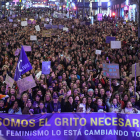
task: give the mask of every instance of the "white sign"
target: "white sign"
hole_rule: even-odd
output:
[[[96,50],[95,54],[97,54],[101,55],[101,50]]]
[[[19,92],[21,93],[36,86],[35,80],[34,80],[32,76],[33,75],[29,76],[20,80],[17,81],[18,89],[19,87]]]
[[[34,35],[30,35],[30,40],[37,40],[37,36]]]
[[[36,31],[40,31],[40,26],[38,25],[36,26],[35,27]]]
[[[121,41],[111,41],[111,49],[120,49],[121,47]]]
[[[13,27],[17,27],[17,24],[13,24]]]
[[[36,78],[39,79],[42,73],[42,71],[41,71],[36,74]]]
[[[67,27],[63,27],[63,31],[68,31],[68,28]]]
[[[27,21],[21,21],[21,26],[27,26]]]
[[[14,79],[12,79],[7,73],[6,77],[5,82],[8,86],[12,88],[12,87],[14,83]]]

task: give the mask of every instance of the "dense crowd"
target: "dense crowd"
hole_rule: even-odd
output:
[[[95,21],[93,25],[82,25],[74,21],[74,19],[60,19],[49,17],[44,13],[44,18],[48,17],[48,18],[52,19],[52,24],[57,25],[61,24],[68,28],[68,32],[59,29],[55,30],[52,30],[53,33],[51,37],[44,37],[41,33],[45,30],[44,23],[47,24],[47,21],[41,21],[41,19],[37,19],[36,24],[40,26],[41,30],[39,33],[35,29],[35,25],[32,24],[22,28],[20,21],[23,18],[35,18],[25,14],[24,17],[19,17],[15,18],[13,23],[11,23],[7,20],[1,20],[0,23],[0,78],[0,94],[9,96],[9,98],[0,100],[0,113],[19,114],[31,114],[29,115],[38,114],[52,113],[69,112],[81,112],[85,113],[96,112],[128,113],[127,114],[139,113],[140,107],[140,75],[136,81],[136,93],[135,90],[135,79],[132,75],[132,64],[136,63],[140,63],[140,54],[138,36],[138,30],[137,23],[131,22],[131,26],[127,21],[125,25],[122,20],[113,20],[109,18],[100,22]],[[31,46],[32,50],[31,52],[26,52],[33,69],[22,75],[22,79],[32,74],[37,86],[20,94],[16,81],[11,89],[5,83],[6,74],[13,78],[14,78],[16,68],[19,56],[15,56],[15,51],[23,45]],[[102,63],[109,63],[110,60],[110,63],[115,63],[119,64],[120,72],[120,79],[111,79],[111,90],[110,87],[110,79],[103,76]],[[111,36],[116,37],[116,40],[122,41],[122,49],[111,49],[109,44],[106,43],[106,36]],[[42,61],[51,61],[51,67],[49,76],[42,74],[39,79],[35,75],[40,72],[42,68]],[[30,41],[30,35],[37,35],[37,41]],[[95,54],[95,50],[102,50],[100,55]],[[15,22],[18,26],[16,27],[12,27]]]

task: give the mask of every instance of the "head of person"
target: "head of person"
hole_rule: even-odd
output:
[[[92,97],[88,97],[87,100],[88,105],[90,105],[92,101]]]
[[[30,99],[28,99],[27,102],[27,107],[29,107],[29,109],[32,105],[32,103]]]
[[[97,100],[97,104],[98,106],[102,106],[103,102],[101,98],[98,98]]]
[[[14,102],[16,99],[15,95],[11,95],[10,100],[12,102]]]
[[[39,106],[40,109],[43,109],[44,107],[44,102],[42,101],[40,101]]]
[[[73,97],[70,95],[68,98],[69,103],[72,104],[73,102]]]
[[[50,93],[46,93],[44,98],[44,102],[48,102],[51,101],[51,94]]]
[[[86,97],[83,97],[82,99],[82,103],[85,104],[87,103],[87,101]]]
[[[92,97],[94,93],[94,90],[92,89],[88,89],[88,96]]]
[[[130,99],[130,100],[133,106],[136,102],[136,99],[133,95]]]
[[[127,109],[128,108],[132,108],[132,104],[131,101],[128,101],[126,104]]]
[[[41,99],[40,95],[38,94],[36,94],[35,99],[36,102],[39,102]]]
[[[53,101],[54,103],[58,103],[58,95],[53,95]]]
[[[0,99],[0,108],[4,107],[4,100],[2,99]]]
[[[28,94],[26,93],[25,92],[22,96],[22,100],[23,102],[27,102],[28,98]]]
[[[18,101],[14,101],[13,106],[15,107],[13,108],[18,108],[19,106],[18,105]]]
[[[112,101],[113,106],[114,105],[117,105],[117,99],[115,97]]]
[[[74,100],[76,104],[79,104],[80,103],[80,99],[78,95],[77,95]]]

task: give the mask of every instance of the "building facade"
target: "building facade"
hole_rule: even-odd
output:
[[[138,5],[136,0],[111,0],[111,13],[113,13],[113,11],[116,15],[116,17],[121,17],[125,20],[128,21],[128,20],[132,21],[136,21],[137,23],[138,19]]]

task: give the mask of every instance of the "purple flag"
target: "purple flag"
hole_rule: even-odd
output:
[[[46,74],[44,75],[50,74],[51,62],[52,61],[46,61],[42,62],[42,74]]]
[[[22,46],[19,59],[17,65],[15,73],[14,80],[17,81],[20,79],[21,79],[21,75],[32,69],[32,67],[29,61],[25,52],[23,48],[23,46]]]

